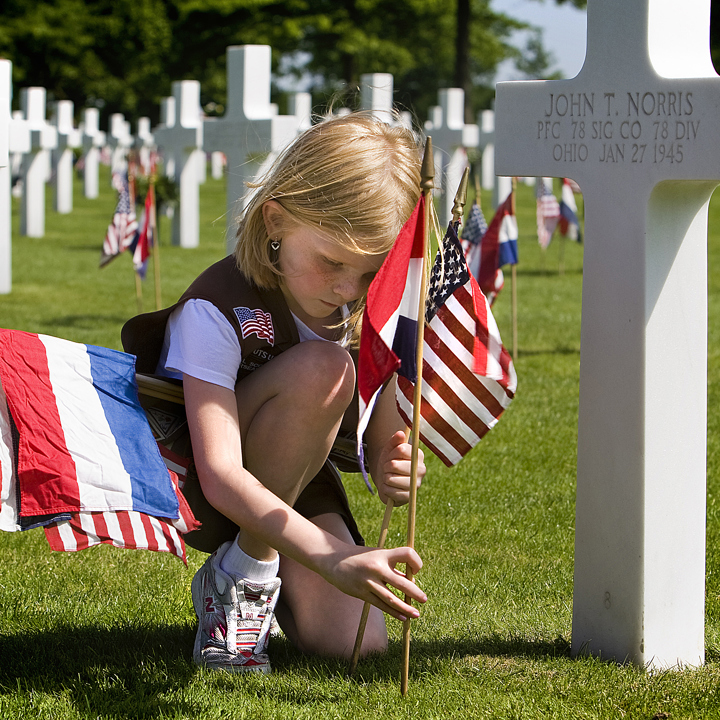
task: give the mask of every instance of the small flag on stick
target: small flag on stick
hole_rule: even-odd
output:
[[[127,173],[115,172],[112,178],[112,183],[118,192],[118,200],[114,214],[105,236],[101,252],[100,267],[104,266],[131,246],[137,232],[138,226],[133,200],[131,196],[128,177]]]
[[[514,396],[517,380],[511,357],[504,348],[487,300],[468,270],[455,229],[451,223],[448,229],[432,269],[426,314],[425,347],[422,375],[422,394],[420,434],[422,440],[448,467],[456,464],[495,424]],[[413,384],[403,378],[398,378],[397,391],[398,408],[409,424]]]
[[[559,230],[563,236],[578,242],[582,242],[582,237],[577,212],[577,205],[575,200],[573,188],[570,182],[567,178],[563,178],[559,210],[561,216],[559,220]]]
[[[504,284],[504,278],[502,266],[508,264],[515,265],[518,261],[517,241],[518,237],[518,231],[514,208],[514,195],[512,191],[505,200],[498,208],[483,238],[481,245],[481,259],[477,282],[480,288],[492,305]]]
[[[479,277],[481,261],[481,243],[485,234],[488,230],[488,226],[483,213],[476,199],[471,208],[468,218],[463,227],[461,239],[467,265],[470,272],[476,279]]]
[[[536,211],[538,242],[543,249],[546,249],[549,245],[560,218],[560,207],[556,198],[546,183],[545,178],[537,178],[536,189],[537,200]]]
[[[421,196],[412,214],[401,230],[392,249],[369,287],[365,311],[363,317],[358,366],[359,418],[357,437],[360,462],[367,485],[371,489],[364,467],[362,439],[372,413],[375,401],[383,386],[396,372],[414,381],[417,372],[415,359],[417,327],[417,310],[420,300],[424,257],[423,222],[426,199]]]

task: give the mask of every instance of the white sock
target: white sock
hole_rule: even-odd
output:
[[[238,545],[236,538],[221,559],[220,566],[222,570],[236,579],[246,579],[256,582],[266,582],[277,577],[279,568],[279,556],[270,561],[260,561],[246,554]]]

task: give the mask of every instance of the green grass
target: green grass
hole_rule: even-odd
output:
[[[431,599],[413,628],[409,695],[399,696],[400,630],[391,620],[389,653],[360,662],[356,680],[346,679],[346,663],[301,656],[284,640],[273,641],[274,674],[269,677],[230,677],[199,670],[190,661],[195,624],[189,593],[190,579],[205,557],[190,549],[188,568],[167,555],[96,548],[75,554],[51,554],[41,531],[0,535],[0,718],[224,718],[564,718],[720,718],[720,531],[718,454],[720,382],[720,204],[713,200],[710,227],[710,273],[707,598],[706,605],[706,667],[695,670],[649,674],[633,667],[570,657],[576,442],[582,266],[582,245],[566,244],[564,274],[557,273],[559,245],[555,240],[543,259],[534,237],[534,202],[531,190],[520,186],[518,208],[520,231],[518,396],[496,429],[455,469],[447,470],[433,457],[419,497],[416,544],[426,566],[417,578]],[[137,310],[130,258],[122,256],[98,271],[99,248],[115,202],[108,182],[102,182],[100,199],[86,202],[77,187],[75,212],[68,216],[47,213],[47,236],[39,241],[19,237],[15,220],[13,293],[0,298],[0,325],[118,348],[121,324]],[[163,302],[172,303],[199,271],[224,254],[224,190],[221,182],[209,180],[201,189],[202,221],[200,249],[171,248],[167,222],[162,228]],[[383,507],[351,476],[346,484],[362,530],[371,541],[377,537]],[[510,338],[509,290],[502,292],[494,311],[507,342]],[[388,543],[404,543],[405,509],[395,511]],[[145,310],[153,307],[152,280],[145,287]]]

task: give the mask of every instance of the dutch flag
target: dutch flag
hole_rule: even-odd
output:
[[[424,253],[424,197],[421,196],[412,214],[401,230],[393,247],[369,288],[362,326],[358,367],[359,412],[358,437],[358,456],[365,476],[362,437],[370,419],[375,401],[382,387],[395,371],[412,382],[416,381],[417,318],[421,294]],[[366,484],[371,487],[365,475]]]

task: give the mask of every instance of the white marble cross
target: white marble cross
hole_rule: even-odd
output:
[[[95,108],[85,108],[83,112],[82,133],[84,159],[83,178],[84,184],[83,189],[85,198],[94,199],[98,198],[99,188],[98,182],[99,174],[100,151],[106,145],[106,132],[99,130],[99,110]]]
[[[227,213],[226,217],[227,251],[232,252],[236,243],[237,214],[246,206],[249,196],[246,183],[255,179],[264,162],[284,148],[296,137],[299,127],[298,117],[291,115],[283,116],[277,115],[277,110],[270,102],[271,70],[271,47],[262,45],[248,45],[227,47],[227,99],[225,115],[219,119],[208,119],[204,122],[206,151],[222,151],[227,159]]]
[[[45,186],[50,168],[49,151],[57,146],[57,129],[46,122],[46,89],[41,87],[30,87],[21,89],[21,107],[31,135],[31,147],[29,152],[23,155],[21,171],[23,182],[20,223],[20,234],[31,237],[43,237],[45,232]]]
[[[198,150],[202,151],[204,125],[201,119],[200,100],[200,82],[192,80],[186,80],[172,83],[173,102],[165,105],[165,127],[158,127],[155,132],[155,139],[165,158],[166,170],[171,166],[179,191],[179,203],[173,215],[172,236],[173,244],[186,248],[193,248],[199,246],[199,186],[201,178]]]
[[[175,100],[173,96],[162,98],[160,110],[160,124],[155,128],[154,135],[156,143],[160,143],[164,132],[170,128],[174,127],[176,115]],[[174,155],[167,147],[162,154],[163,162],[163,167],[165,176],[171,179],[175,180],[175,162]]]
[[[310,93],[306,92],[296,92],[291,94],[288,99],[288,113],[296,117],[298,126],[298,132],[302,132],[312,126],[312,97]]]
[[[68,214],[72,212],[73,206],[73,165],[74,158],[73,149],[81,146],[82,136],[79,130],[74,127],[74,103],[69,100],[62,100],[57,102],[55,113],[54,122],[58,135],[58,142],[57,147],[53,152],[53,174],[55,179],[54,210],[61,214]]]
[[[478,115],[479,137],[478,146],[482,149],[481,163],[481,188],[492,191],[492,206],[496,208],[503,203],[512,190],[512,177],[495,176],[495,131],[494,127],[495,121],[495,110],[483,110]]]
[[[150,156],[152,151],[155,147],[155,140],[151,130],[151,123],[150,118],[146,117],[138,117],[137,131],[135,139],[135,148],[138,153],[138,161],[144,174],[150,175]]]
[[[495,183],[495,161],[494,156],[495,134],[494,128],[495,122],[495,115],[494,110],[483,110],[478,113],[479,139],[478,145],[482,152],[481,161],[481,178],[480,183],[482,188],[486,190],[492,190]]]
[[[9,294],[11,289],[11,171],[9,155],[10,151],[10,135],[12,84],[12,64],[10,60],[0,59],[0,294]]]
[[[123,113],[113,113],[110,117],[110,122],[109,131],[107,134],[107,142],[111,152],[111,173],[119,172],[123,172],[127,170],[127,157],[128,151],[134,146],[134,139],[130,130],[130,124],[125,119]]]
[[[441,196],[439,218],[441,227],[445,227],[450,219],[455,196],[467,163],[466,147],[478,147],[479,137],[478,125],[464,123],[464,91],[460,88],[447,88],[438,90],[438,105],[434,109],[432,126],[429,130],[433,144],[436,178],[440,180]]]
[[[360,87],[361,92],[360,105],[360,110],[371,111],[376,118],[387,123],[393,123],[393,98],[394,86],[393,75],[389,73],[369,73],[361,76]]]
[[[583,277],[573,627],[572,650],[658,668],[704,663],[704,584],[705,576],[707,344],[707,211],[709,198],[720,178],[720,81],[711,64],[709,50],[710,0],[678,4],[672,0],[589,0],[587,54],[582,71],[572,80],[499,83],[496,100],[496,170],[497,174],[571,177],[579,183],[585,199],[585,244]]]

